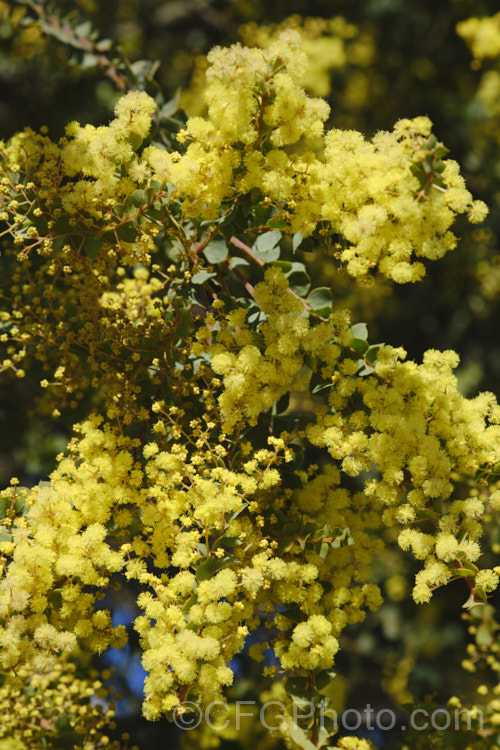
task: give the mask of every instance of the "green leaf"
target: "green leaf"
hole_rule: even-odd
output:
[[[265,263],[270,263],[270,262],[278,260],[280,256],[280,250],[279,246],[275,246],[275,247],[268,250],[262,251],[254,251],[256,257]]]
[[[324,542],[318,542],[315,546],[315,550],[318,555],[322,558],[326,558],[327,555],[330,547],[328,543]]]
[[[292,605],[286,609],[283,613],[285,617],[295,623],[299,623],[304,621],[304,616],[301,609],[298,605]]]
[[[244,258],[237,256],[233,256],[231,259],[231,268],[235,268],[239,266],[249,266],[250,262],[245,258]]]
[[[167,102],[162,106],[159,112],[160,118],[168,118],[172,116],[178,110],[179,106],[181,92],[181,88],[178,88],[174,96]]]
[[[287,411],[289,406],[290,398],[290,394],[289,392],[285,394],[276,402],[275,407],[276,414],[281,414]]]
[[[332,537],[335,533],[336,534],[329,546],[334,549],[341,547],[353,545],[354,541],[351,535],[349,527],[343,530],[337,529],[332,533]]]
[[[350,327],[354,338],[362,339],[366,341],[368,338],[368,331],[366,323],[358,323]]]
[[[141,189],[138,189],[133,193],[132,198],[133,205],[136,207],[140,207],[146,203],[146,198],[145,191]]]
[[[274,231],[264,233],[258,237],[253,246],[253,251],[258,258],[267,263],[278,260],[280,255],[279,243],[283,234],[278,230],[272,230]]]
[[[288,694],[295,697],[308,699],[309,695],[308,690],[308,685],[307,678],[302,676],[292,676],[287,678],[285,688]]]
[[[10,501],[6,498],[4,497],[0,497],[0,519],[6,518],[7,508],[11,506],[10,505]]]
[[[132,131],[130,131],[129,134],[129,141],[131,145],[133,150],[136,151],[141,145],[143,141],[143,139],[139,134]]]
[[[376,344],[368,347],[368,348],[364,354],[366,360],[372,364],[374,364],[377,358],[378,351],[382,346],[382,344]]]
[[[215,273],[210,273],[204,269],[202,269],[193,276],[191,280],[193,284],[198,285],[205,283],[209,279],[215,276]]]
[[[5,684],[8,678],[8,674],[6,673],[0,673],[0,689]]]
[[[137,235],[137,226],[133,222],[130,221],[116,228],[116,233],[119,239],[125,242],[130,243],[135,242]]]
[[[476,600],[483,602],[481,603],[485,603],[487,602],[487,598],[485,590],[481,587],[476,586],[474,590],[474,595],[475,593]]]
[[[64,731],[71,729],[71,727],[68,715],[65,713],[63,713],[59,715],[57,719],[56,724],[59,730]]]
[[[62,589],[55,589],[47,597],[48,601],[53,608],[57,610],[61,609],[63,601],[62,600]]]
[[[99,238],[87,237],[84,242],[83,247],[86,256],[94,261],[97,258],[103,243],[103,240]]]
[[[294,723],[289,727],[288,734],[291,740],[299,746],[303,750],[317,750],[317,748],[312,741],[308,739],[307,735],[305,730],[299,727],[297,724]]]
[[[53,227],[54,235],[59,235],[72,233],[74,225],[74,221],[72,222],[70,217],[66,213],[57,219]]]
[[[185,338],[189,335],[192,330],[193,326],[193,320],[191,311],[187,308],[184,308],[179,311],[179,322],[176,329],[176,334],[181,338]]]
[[[435,149],[434,154],[437,160],[438,159],[442,159],[442,157],[449,153],[449,149],[444,146],[443,144],[439,144]]]
[[[358,367],[357,374],[363,377],[366,376],[373,374],[375,370],[371,365],[366,365],[361,359],[358,363]]]
[[[369,346],[366,340],[358,338],[353,338],[349,344],[350,348],[361,354],[363,354],[368,350]]]
[[[206,557],[198,566],[195,575],[198,582],[210,579],[214,573],[215,561],[215,557]]]
[[[466,601],[463,605],[463,608],[469,610],[480,606],[484,606],[482,602],[476,600],[473,593],[471,593]]]
[[[14,512],[19,515],[23,515],[26,513],[27,509],[27,504],[25,499],[23,498],[19,498],[14,504]]]
[[[214,264],[220,263],[226,260],[228,256],[228,252],[225,240],[222,239],[218,240],[213,240],[204,248],[203,253],[205,257],[209,263]]]
[[[325,745],[328,741],[331,736],[337,733],[337,729],[334,717],[326,715],[321,715],[321,724],[318,729],[318,738],[316,747],[319,749]]]
[[[461,569],[453,569],[452,571],[452,575],[458,577],[469,578],[473,580],[474,580],[476,574],[473,570],[464,568],[459,568]]]
[[[103,39],[98,40],[95,45],[96,49],[101,52],[105,52],[109,51],[112,47],[113,46],[113,42],[111,39],[107,38],[103,38]]]
[[[88,70],[93,68],[97,66],[99,62],[99,56],[89,53],[84,53],[84,54],[80,62],[80,66],[81,70]]]
[[[271,218],[267,223],[267,226],[271,227],[276,229],[283,230],[287,229],[289,226],[288,222],[282,219],[275,219]]]
[[[336,676],[336,672],[331,669],[326,669],[321,671],[315,675],[315,680],[316,686],[318,690],[322,690],[326,688],[329,684]]]
[[[214,568],[214,572],[216,572],[227,566],[235,564],[241,564],[241,559],[234,555],[225,555],[224,557],[216,559]]]
[[[273,230],[273,231],[264,233],[258,237],[253,246],[253,249],[260,252],[264,252],[270,250],[278,245],[282,237],[282,233],[278,230]]]
[[[75,28],[75,34],[80,37],[84,37],[87,38],[92,36],[92,30],[93,32],[91,21],[87,20],[78,24]]]
[[[308,521],[305,525],[303,529],[303,533],[307,535],[315,534],[317,532],[318,528],[318,527],[317,523],[310,521]]]
[[[317,384],[311,389],[311,393],[314,394],[318,393],[322,391],[331,389],[333,387],[331,383],[321,383],[321,382]]]
[[[287,261],[273,261],[269,263],[272,266],[281,269],[285,275],[289,273],[293,269],[293,265],[291,262]]]
[[[278,543],[277,550],[278,554],[281,555],[289,551],[293,546],[295,540],[288,537],[283,537],[285,538],[280,539]]]
[[[132,539],[136,536],[138,536],[141,532],[141,527],[139,519],[136,518],[132,520],[132,521],[129,525],[128,529],[130,538]]]
[[[241,540],[237,537],[227,535],[223,535],[216,540],[212,546],[212,549],[217,549],[220,547],[228,548],[230,547],[239,546],[242,544]]]
[[[193,605],[197,603],[198,599],[197,594],[195,593],[185,602],[182,608],[183,614],[187,614]]]
[[[326,287],[320,287],[313,290],[308,296],[307,301],[311,309],[316,312],[320,312],[323,314],[325,310],[330,314],[333,304],[332,293],[330,289]]]
[[[320,541],[324,539],[322,538],[329,537],[331,534],[331,530],[329,526],[326,524],[316,530],[313,535],[313,541]]]
[[[301,233],[302,232],[298,232],[293,235],[292,244],[292,249],[294,253],[303,241],[303,237]]]
[[[298,295],[302,297],[306,295],[310,288],[311,282],[310,278],[306,271],[299,270],[293,271],[288,275],[289,287]]]

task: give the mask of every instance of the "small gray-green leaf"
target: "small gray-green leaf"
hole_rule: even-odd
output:
[[[295,252],[302,242],[303,238],[301,232],[298,232],[293,235],[292,243],[292,247],[294,253]]]
[[[225,240],[213,240],[204,248],[203,253],[205,257],[209,263],[214,264],[220,263],[226,260],[228,256],[228,252]]]
[[[193,276],[191,280],[193,284],[198,285],[202,284],[209,279],[215,276],[215,273],[210,273],[204,269],[202,269]]]
[[[310,288],[311,283],[310,278],[306,272],[298,270],[299,271],[294,271],[287,276],[289,283],[291,289],[298,295],[302,297],[306,295]]]
[[[351,331],[354,337],[359,339],[368,340],[368,331],[366,323],[357,323],[351,327]]]
[[[230,264],[232,268],[235,268],[239,266],[248,266],[250,265],[249,261],[244,258],[237,256],[233,256],[231,259],[231,264]]]
[[[258,253],[262,253],[271,250],[277,246],[281,239],[282,233],[278,230],[273,230],[273,231],[264,233],[258,237],[253,246],[254,251]]]
[[[171,99],[162,106],[159,112],[160,118],[168,118],[172,116],[178,109],[180,100],[181,88],[178,88],[173,98]]]
[[[377,344],[370,346],[366,351],[365,355],[365,359],[372,364],[374,364],[376,360],[378,351],[381,348],[382,344]]]
[[[133,194],[132,197],[132,201],[134,205],[134,206],[138,207],[142,206],[146,202],[146,198],[145,191],[141,189],[137,189]]]
[[[299,727],[297,724],[293,723],[290,727],[288,732],[290,739],[299,746],[303,750],[317,750],[316,745],[312,741],[307,738],[306,731]]]
[[[333,302],[331,289],[325,287],[320,287],[314,290],[308,295],[307,301],[310,307],[313,311],[324,310],[325,308],[331,311]]]

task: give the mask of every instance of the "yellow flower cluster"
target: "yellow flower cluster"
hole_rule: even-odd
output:
[[[298,524],[286,542],[287,554],[276,554],[283,539],[275,514],[285,507],[280,466],[291,458],[283,438],[269,439],[270,448],[247,454],[239,472],[223,467],[227,449],[208,440],[214,424],[195,425],[191,433],[196,451],[175,442],[167,452],[153,442],[144,447],[145,464],[140,470],[129,452],[131,445],[94,419],[82,426],[83,437],[73,445],[74,458],[62,459],[47,488],[36,489],[25,498],[29,508],[25,516],[6,520],[13,540],[1,542],[4,576],[0,585],[3,605],[0,641],[6,649],[2,654],[4,670],[28,662],[40,671],[53,669],[60,651],[75,649],[77,639],[96,652],[123,644],[125,635],[122,627],[112,629],[109,611],[94,608],[96,596],[83,590],[90,584],[96,591],[107,588],[110,573],[124,572],[126,579],[136,579],[143,589],[137,601],[144,613],[135,621],[144,651],[143,664],[147,670],[145,714],[150,720],[175,708],[186,692],[205,703],[220,699],[220,687],[232,683],[232,671],[226,666],[234,654],[242,650],[248,631],[257,624],[256,613],[263,606],[280,631],[286,632],[290,624],[286,610],[292,603],[311,616],[296,628],[289,648],[282,633],[276,639],[276,652],[286,669],[319,669],[332,661],[338,645],[335,637],[347,623],[363,619],[362,607],[376,608],[381,601],[377,588],[363,582],[371,575],[367,563],[373,543],[362,526],[369,518],[358,508],[349,512],[346,493],[329,489],[337,476],[328,471],[308,484],[305,476],[298,506],[287,511],[289,520]],[[300,527],[316,518],[318,503],[308,513],[308,493],[316,497],[320,486],[330,506],[320,515],[339,526],[351,521],[354,544],[319,554],[313,549],[304,556],[299,545]],[[335,566],[337,579],[344,585],[323,598],[324,588]],[[14,502],[19,489],[4,494]],[[156,573],[148,572],[149,561],[153,562]],[[171,565],[180,570],[173,576]]]
[[[264,51],[255,49],[246,54],[239,47],[211,52],[206,97],[209,104],[208,118],[191,118],[183,137],[193,141],[185,153],[165,174],[177,186],[179,195],[185,198],[184,209],[212,218],[215,204],[255,189],[283,211],[292,231],[310,235],[319,223],[344,236],[347,246],[340,255],[351,275],[362,278],[375,269],[400,283],[418,280],[425,272],[423,263],[411,263],[413,254],[428,259],[440,258],[456,245],[456,238],[449,230],[456,213],[468,212],[471,221],[482,221],[488,211],[484,203],[472,200],[454,161],[448,161],[440,168],[441,183],[433,182],[431,169],[427,184],[423,188],[412,170],[424,157],[431,126],[427,117],[399,121],[391,133],[381,132],[369,143],[357,132],[332,130],[325,137],[323,159],[310,152],[292,155],[282,150],[282,146],[296,143],[301,136],[319,137],[328,112],[326,103],[306,97],[298,82],[303,63],[298,38],[288,31]],[[267,83],[267,89],[259,96],[254,95],[255,81],[259,74]],[[215,159],[220,166],[215,175],[211,168]],[[286,72],[281,70],[281,60],[286,60]]]
[[[481,18],[473,17],[461,22],[457,26],[457,33],[464,38],[470,47],[474,57],[478,60],[483,60],[489,58],[496,58],[500,56],[500,12],[495,15],[490,17],[486,16]]]
[[[63,142],[61,152],[62,168],[65,176],[80,179],[73,180],[61,188],[62,207],[69,213],[83,212],[100,217],[104,208],[124,199],[149,177],[147,168],[135,154],[136,150],[149,133],[152,116],[156,108],[154,100],[143,92],[135,91],[120,99],[115,108],[116,117],[109,126],[95,127],[91,125],[81,126],[75,122],[71,123],[66,127],[67,141]],[[121,177],[121,167],[129,173]]]
[[[433,590],[456,577],[465,579],[475,603],[484,602],[500,581],[498,568],[478,569],[485,514],[498,509],[498,491],[487,498],[472,478],[482,471],[485,477],[500,463],[500,409],[491,393],[468,400],[459,393],[453,371],[459,362],[454,352],[427,351],[421,364],[405,361],[405,352],[385,345],[376,350],[354,334],[348,312],[319,307],[290,285],[291,260],[266,262],[236,238],[256,265],[246,277],[228,251],[234,214],[261,240],[278,222],[286,234],[341,237],[331,251],[354,277],[365,278],[377,270],[399,283],[420,279],[425,269],[414,257],[437,259],[456,244],[450,228],[456,214],[467,213],[473,222],[485,216],[485,205],[472,200],[454,161],[443,161],[446,150],[431,134],[428,118],[404,120],[369,141],[354,131],[331,130],[323,139],[323,151],[306,151],[308,139],[321,137],[329,111],[325,101],[307,96],[301,84],[307,66],[300,35],[292,29],[260,48],[217,48],[209,54],[206,118],[190,118],[175,151],[147,142],[156,104],[143,92],[131,92],[119,100],[109,126],[69,125],[60,144],[28,129],[1,146],[1,219],[6,225],[6,263],[12,270],[0,338],[7,351],[3,367],[21,374],[37,359],[45,369],[43,408],[55,414],[82,401],[88,413],[47,484],[28,491],[13,486],[0,495],[0,663],[5,671],[52,673],[64,653],[82,647],[96,653],[126,643],[125,628],[112,628],[111,613],[98,605],[108,587],[134,581],[140,614],[135,621],[146,671],[144,714],[150,720],[182,710],[183,701],[216,702],[233,679],[230,661],[245,648],[248,635],[265,628],[268,641],[252,644],[249,655],[258,660],[271,648],[287,675],[296,675],[310,685],[333,663],[342,630],[381,605],[381,592],[371,581],[374,560],[383,547],[382,522],[400,531],[399,544],[424,563],[413,592],[416,602],[428,602]],[[337,747],[354,747],[347,737]]]
[[[479,571],[473,564],[481,554],[479,543],[483,533],[481,520],[485,509],[475,490],[468,499],[453,499],[453,476],[475,475],[481,467],[494,467],[499,461],[500,429],[500,410],[493,395],[485,393],[469,401],[459,393],[451,368],[459,364],[455,352],[426,351],[422,365],[400,361],[405,352],[382,346],[378,353],[374,376],[358,382],[353,377],[340,379],[336,372],[333,380],[339,391],[348,396],[358,392],[362,399],[362,408],[345,417],[338,408],[342,402],[337,392],[329,398],[336,413],[321,415],[307,433],[314,443],[326,447],[334,459],[341,460],[343,471],[354,476],[376,465],[380,478],[368,480],[364,492],[388,507],[384,514],[385,523],[401,522],[406,528],[398,537],[402,549],[411,549],[417,559],[425,561],[425,567],[417,576],[414,597],[417,602],[429,601],[433,589],[446,583],[455,576],[466,575],[482,592],[490,592],[498,586],[498,574],[493,571]],[[420,531],[417,524],[426,519],[432,519],[435,526],[434,533]]]
[[[78,676],[74,665],[66,661],[59,661],[53,670],[47,673],[33,673],[24,666],[19,669],[16,684],[8,683],[0,688],[0,709],[2,713],[2,724],[0,728],[0,749],[5,750],[35,750],[42,747],[52,750],[63,745],[81,746],[86,750],[94,750],[105,746],[110,750],[128,750],[130,746],[125,735],[122,742],[111,741],[106,732],[114,728],[114,704],[109,702],[109,691],[104,689],[101,681],[96,679],[82,679]],[[104,713],[102,706],[91,703],[96,694],[101,700],[108,699],[108,704]]]
[[[306,621],[295,626],[288,649],[279,649],[278,653],[282,665],[286,669],[298,666],[307,670],[316,669],[320,666],[327,669],[333,665],[333,658],[339,647],[338,641],[331,635],[332,629],[331,623],[322,615],[313,615]]]
[[[308,65],[299,82],[309,92],[317,96],[326,97],[330,92],[331,86],[330,82],[331,72],[336,69],[342,68],[349,63],[366,64],[371,60],[373,53],[373,40],[360,36],[357,28],[340,17],[330,19],[314,18],[302,18],[295,14],[279,24],[260,26],[251,22],[240,29],[240,35],[245,45],[267,49],[284,30],[292,29],[301,35],[300,49],[307,55]]]
[[[0,617],[2,621],[0,662],[4,671],[31,660],[34,669],[47,672],[55,667],[59,654],[74,651],[78,638],[86,639],[91,650],[101,652],[111,645],[119,647],[124,644],[125,631],[122,626],[112,627],[109,612],[92,610],[96,595],[83,590],[87,586],[105,588],[109,585],[110,575],[122,569],[124,562],[122,552],[112,549],[105,540],[106,530],[103,523],[108,517],[111,509],[102,503],[97,480],[92,490],[92,467],[88,466],[81,469],[90,480],[74,502],[75,487],[66,482],[36,489],[23,498],[28,507],[24,516],[3,520],[9,531],[9,538],[0,542],[2,574],[0,585]],[[129,467],[121,465],[118,457],[113,466],[108,456],[107,464],[112,483],[120,485],[120,478]],[[4,496],[13,504],[18,501],[19,490],[4,491]]]
[[[343,235],[346,245],[340,256],[353,276],[362,277],[378,267],[382,273],[399,282],[415,281],[425,273],[422,263],[411,263],[412,255],[437,259],[455,246],[456,239],[449,229],[456,213],[468,212],[471,221],[481,221],[487,213],[485,205],[471,199],[454,161],[441,162],[439,185],[431,168],[423,187],[412,170],[424,157],[431,124],[427,118],[400,121],[392,133],[380,133],[369,143],[357,132],[331,130],[325,139],[323,159],[310,152],[293,155],[284,150],[302,138],[319,138],[330,109],[324,100],[309,98],[298,83],[307,65],[297,31],[285,31],[267,49],[217,48],[210,53],[206,95],[208,118],[191,118],[179,138],[189,143],[184,154],[170,153],[153,145],[135,154],[148,132],[155,104],[146,94],[137,91],[127,95],[116,105],[116,119],[107,127],[81,126],[72,122],[60,146],[27,130],[9,142],[4,158],[13,171],[24,169],[50,207],[60,198],[63,210],[71,215],[80,212],[85,223],[111,226],[117,240],[124,226],[145,253],[152,251],[151,235],[158,233],[158,226],[132,212],[119,221],[112,209],[144,187],[175,185],[174,198],[181,199],[185,215],[216,219],[222,203],[255,189],[284,213],[292,231],[308,236],[320,222],[326,230]],[[23,222],[15,207],[11,208],[14,224],[22,231]],[[16,233],[16,240],[24,241],[23,231]]]
[[[293,15],[282,22],[261,26],[253,22],[246,24],[239,29],[239,37],[245,46],[267,49],[276,41],[282,32],[292,30],[300,35],[300,50],[307,55],[308,66],[298,81],[309,95],[326,97],[331,93],[333,73],[351,66],[358,70],[350,78],[364,81],[364,75],[361,71],[372,63],[375,53],[374,44],[371,35],[360,31],[356,26],[339,16],[330,19],[303,17]],[[206,86],[206,71],[208,64],[207,57],[199,56],[194,61],[195,69],[188,89],[182,92],[181,99],[182,106],[191,117],[205,114],[204,97]]]
[[[474,58],[472,65],[475,69],[480,67],[485,60],[497,66],[493,69],[487,70],[482,74],[478,87],[476,96],[489,120],[485,124],[487,136],[493,136],[497,143],[499,139],[498,128],[498,118],[500,114],[500,109],[498,104],[500,88],[500,73],[498,69],[498,61],[500,57],[500,12],[492,16],[479,18],[474,17],[461,22],[457,25],[457,33],[465,40],[471,51]]]

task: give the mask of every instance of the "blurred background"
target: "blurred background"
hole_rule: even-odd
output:
[[[325,96],[331,105],[330,127],[357,129],[369,136],[402,118],[428,114],[434,124],[434,133],[451,150],[450,157],[460,162],[469,190],[491,208],[486,222],[479,227],[462,220],[454,230],[461,239],[456,250],[430,265],[423,283],[398,287],[382,279],[370,287],[360,287],[315,256],[313,248],[307,255],[315,281],[332,285],[336,306],[352,309],[353,322],[367,322],[372,343],[383,342],[406,348],[409,357],[420,362],[425,349],[456,349],[461,359],[458,375],[461,391],[470,397],[485,389],[500,395],[500,258],[498,242],[500,219],[500,155],[499,58],[475,59],[455,27],[470,16],[490,16],[499,9],[496,0],[365,0],[275,0],[272,4],[263,0],[92,0],[20,3],[0,1],[0,138],[5,139],[26,125],[36,129],[46,125],[52,138],[60,138],[68,121],[107,123],[116,99],[128,87],[142,87],[164,102],[180,97],[180,108],[188,114],[202,114],[205,55],[214,46],[237,42],[262,45],[278,25],[297,27],[303,32],[305,48],[311,53],[311,69],[303,84],[314,95]],[[373,577],[382,583],[387,603],[360,626],[346,630],[337,670],[350,678],[336,681],[336,706],[393,708],[399,712],[412,693],[422,699],[431,694],[438,703],[467,682],[459,667],[467,638],[467,623],[461,621],[455,585],[418,609],[409,598],[413,573],[411,561],[395,549],[380,564]],[[41,375],[35,368],[25,380],[5,380],[0,395],[0,418],[7,427],[0,435],[0,480],[4,486],[14,474],[26,485],[48,477],[80,414],[66,413],[56,422],[36,409]],[[174,746],[209,748],[215,739],[202,730],[178,735],[164,721],[149,727],[139,718],[143,676],[137,645],[133,640],[125,651],[105,653],[102,664],[116,668],[114,679],[124,696],[119,705],[119,728],[129,730],[141,749]],[[238,677],[231,697],[248,700],[261,667],[244,655],[232,665]],[[129,624],[135,613],[133,591],[124,590],[114,602],[114,624]],[[225,738],[226,747],[273,743],[250,725],[245,732]],[[369,735],[374,742],[384,748],[399,747],[398,730],[384,736]],[[471,675],[472,688],[482,679]]]

